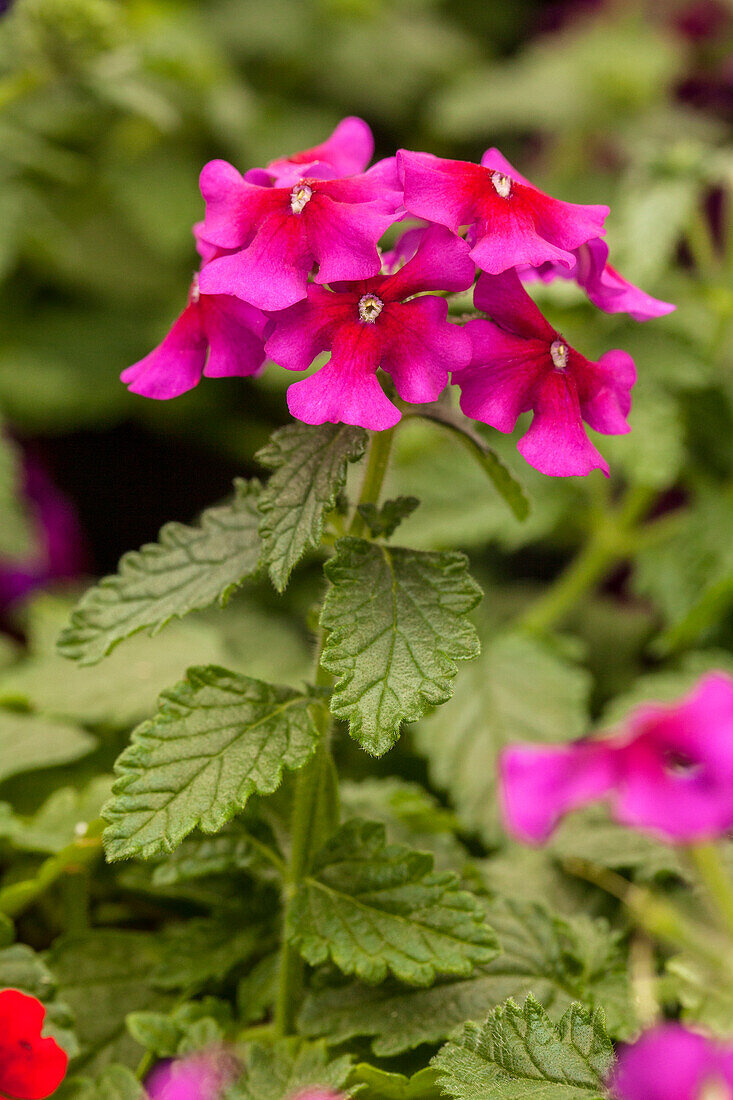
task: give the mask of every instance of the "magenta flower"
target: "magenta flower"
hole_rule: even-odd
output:
[[[237,1061],[225,1051],[218,1049],[211,1049],[157,1067],[146,1081],[146,1090],[150,1100],[221,1100],[227,1087],[233,1082],[239,1071]]]
[[[668,314],[676,308],[673,304],[654,298],[624,278],[607,262],[609,251],[606,243],[596,237],[574,250],[575,260],[573,267],[569,269],[557,263],[547,262],[537,268],[522,268],[519,273],[523,283],[539,277],[544,282],[550,282],[557,278],[573,279],[585,290],[591,302],[608,314],[627,313],[634,319],[641,322]]]
[[[314,147],[271,162],[264,169],[272,178],[276,186],[291,186],[303,177],[314,175],[320,178],[352,176],[364,172],[373,154],[374,142],[371,130],[366,122],[358,117],[351,116],[341,120],[327,140]]]
[[[37,550],[26,560],[0,558],[0,610],[5,609],[38,588],[44,587],[52,581],[79,577],[88,568],[88,556],[84,536],[72,505],[51,481],[46,472],[36,461],[26,456],[24,463],[24,481],[23,492],[36,532]]]
[[[459,291],[470,286],[475,273],[466,243],[440,227],[433,227],[423,238],[415,256],[396,273],[350,284],[336,284],[332,290],[310,285],[307,298],[274,316],[275,328],[266,345],[267,354],[284,368],[298,372],[307,369],[320,352],[331,349],[331,360],[316,373],[288,388],[288,403],[291,414],[306,423],[342,422],[376,430],[388,429],[398,422],[401,414],[382,389],[376,374],[380,367],[391,375],[400,398],[418,404],[436,399],[449,381],[449,372],[469,363],[471,345],[466,330],[447,321],[448,302],[435,295],[412,296],[431,290]]]
[[[638,1041],[622,1050],[611,1076],[610,1085],[612,1095],[620,1100],[721,1100],[733,1097],[733,1045],[714,1042],[675,1023],[668,1023],[644,1033]]]
[[[402,201],[393,161],[381,162],[364,174],[342,178],[305,177],[291,185],[267,187],[245,180],[233,166],[222,160],[209,161],[201,173],[200,188],[207,205],[202,234],[206,241],[232,253],[212,260],[201,273],[200,288],[204,294],[232,294],[266,311],[284,308],[305,298],[309,272],[318,264],[316,283],[369,278],[378,274],[381,264],[377,244],[384,231],[395,221]]]
[[[535,413],[530,428],[519,442],[518,449],[530,465],[549,476],[585,475],[597,467],[608,473],[608,465],[584,432],[583,423],[604,434],[623,434],[630,430],[626,417],[631,407],[631,389],[637,376],[632,358],[622,350],[607,351],[597,362],[590,361],[572,348],[549,324],[522,286],[515,271],[496,276],[481,275],[474,296],[475,306],[491,315],[492,321],[476,319],[464,326],[472,341],[472,359],[467,367],[455,373],[453,379],[461,388],[460,408],[468,415],[506,433],[512,431],[520,414],[531,409]]]
[[[706,675],[690,694],[674,705],[645,704],[632,713],[618,732],[561,746],[516,745],[505,750],[500,760],[500,787],[505,821],[510,832],[526,842],[544,842],[566,812],[603,797],[610,803],[612,815],[618,822],[652,833],[671,843],[691,843],[721,836],[733,828],[733,678],[718,672]]]
[[[269,326],[268,320],[259,310],[231,295],[201,293],[197,275],[192,284],[187,305],[161,344],[142,359],[124,370],[120,376],[131,392],[155,399],[168,399],[176,397],[196,386],[203,375],[211,378],[252,376],[259,372],[265,360],[264,342]],[[206,242],[197,237],[200,250],[207,252]]]
[[[482,270],[495,275],[523,263],[537,268],[546,261],[557,262],[569,268],[575,261],[572,250],[587,241],[604,234],[603,223],[610,210],[605,206],[584,206],[556,200],[535,188],[513,168],[497,149],[486,150],[480,165],[461,161],[447,160],[428,154],[400,150],[396,156],[404,187],[404,203],[409,213],[444,225],[456,232],[468,225],[472,258]]]

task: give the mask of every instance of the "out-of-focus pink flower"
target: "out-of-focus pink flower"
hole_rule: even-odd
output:
[[[562,746],[515,745],[505,750],[500,759],[500,787],[504,818],[509,831],[524,841],[538,843],[546,840],[566,812],[605,797],[617,822],[650,832],[672,843],[691,843],[721,836],[733,828],[733,679],[720,671],[706,675],[690,694],[674,705],[648,704],[631,713],[621,729],[603,738],[588,739]]]
[[[731,1100],[733,1096],[733,1044],[717,1043],[676,1023],[669,1023],[655,1028],[643,1034],[637,1042],[622,1049],[610,1080],[611,1094],[618,1100]]]
[[[23,493],[36,533],[37,551],[26,560],[0,558],[0,611],[52,581],[77,577],[84,573],[88,564],[88,555],[85,540],[73,506],[53,483],[41,465],[27,455],[23,464]]]
[[[235,1079],[239,1071],[238,1063],[227,1051],[214,1049],[201,1052],[157,1067],[146,1081],[146,1090],[151,1100],[221,1100],[225,1090]]]
[[[265,170],[272,178],[275,186],[289,186],[306,176],[314,175],[320,178],[352,176],[361,173],[367,168],[374,151],[374,139],[368,124],[360,118],[351,116],[341,120],[332,133],[324,142],[316,146],[270,162]]]
[[[398,422],[401,414],[385,393],[376,375],[380,367],[392,376],[398,395],[407,402],[420,403],[435,400],[448,383],[450,371],[467,364],[470,357],[470,340],[464,329],[447,321],[448,304],[445,298],[430,294],[414,297],[427,290],[462,290],[470,286],[475,272],[466,243],[442,227],[434,226],[424,236],[414,257],[394,274],[350,284],[335,284],[332,290],[310,285],[307,299],[274,316],[275,328],[266,345],[268,355],[287,370],[300,371],[307,369],[319,353],[330,348],[332,357],[318,372],[288,388],[288,404],[292,415],[310,425],[327,422],[355,424],[374,430],[385,430]]]
[[[163,400],[176,397],[196,386],[203,375],[211,378],[252,376],[260,372],[265,360],[264,340],[269,327],[268,320],[261,311],[232,295],[200,293],[197,275],[192,284],[187,305],[162,342],[144,358],[124,370],[120,377],[132,392],[146,397]],[[210,245],[202,238],[197,238],[199,248],[207,253]]]
[[[625,312],[638,321],[644,321],[668,314],[676,308],[673,304],[654,298],[621,276],[608,262],[609,249],[606,243],[597,237],[574,250],[575,264],[569,269],[557,263],[548,262],[537,268],[522,267],[518,272],[523,283],[538,278],[547,283],[559,277],[574,280],[585,290],[591,302],[605,312],[612,314]]]
[[[317,263],[316,283],[363,279],[378,275],[381,265],[377,244],[386,229],[397,219],[402,200],[393,157],[360,175],[338,178],[321,178],[312,174],[286,186],[261,186],[246,180],[233,166],[222,160],[210,161],[202,170],[200,182],[207,209],[201,236],[227,253],[209,262],[200,274],[201,293],[234,295],[264,310],[279,310],[305,298],[309,273]]]
[[[485,273],[498,274],[518,265],[537,267],[547,261],[560,263],[569,268],[575,263],[572,249],[604,233],[603,223],[610,210],[607,206],[572,204],[555,199],[537,189],[518,173],[496,148],[486,150],[480,165],[468,162],[447,160],[425,153],[400,150],[397,159],[404,187],[404,204],[409,213],[446,226],[456,232],[464,226],[469,226],[468,239],[473,260]]]
[[[430,227],[428,223],[423,223],[412,227],[404,231],[397,239],[392,249],[384,251],[382,255],[382,271],[388,274],[392,274],[413,257],[426,232]]]
[[[630,430],[626,417],[631,407],[631,389],[637,376],[632,358],[622,350],[607,351],[597,362],[589,361],[574,349],[552,328],[524,289],[515,271],[508,271],[498,276],[481,275],[473,298],[477,308],[491,315],[492,321],[477,319],[464,326],[472,342],[472,359],[467,367],[454,373],[453,381],[461,387],[460,405],[465,414],[506,433],[512,431],[520,414],[531,409],[534,413],[532,424],[517,446],[530,465],[550,476],[585,475],[597,467],[608,473],[608,464],[584,432],[583,421],[602,434],[623,434]]]

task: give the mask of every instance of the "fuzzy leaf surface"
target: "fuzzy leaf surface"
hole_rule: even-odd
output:
[[[607,1095],[604,1082],[614,1060],[613,1048],[606,1034],[602,1010],[592,1014],[578,1005],[571,1006],[558,1023],[554,1024],[538,1001],[530,995],[521,1008],[512,1000],[494,1009],[483,1024],[470,1023],[436,1055],[431,1064],[437,1072],[442,1089],[456,1100],[523,1100],[532,1096],[548,1100],[600,1100]]]
[[[97,740],[87,732],[75,726],[34,715],[0,709],[0,781],[25,772],[66,764],[79,759],[90,753],[97,746]]]
[[[337,677],[331,705],[334,716],[350,722],[350,733],[371,755],[382,755],[396,742],[402,723],[418,720],[428,706],[443,703],[452,695],[458,661],[477,657],[480,648],[477,633],[466,615],[481,599],[481,590],[469,575],[467,557],[459,552],[431,553],[376,545],[360,539],[344,538],[337,545],[337,555],[326,564],[325,571],[331,584],[322,609],[321,624],[329,632],[322,660],[323,666]]]
[[[427,986],[440,974],[469,974],[475,966],[493,958],[498,950],[496,935],[486,922],[484,909],[474,896],[461,888],[454,873],[434,873],[432,855],[399,845],[386,845],[384,825],[357,819],[346,823],[317,855],[311,871],[299,888],[290,910],[286,935],[312,966],[331,960],[344,972],[373,983],[384,981],[389,973],[409,984]]]
[[[483,1020],[489,1010],[510,997],[518,1002],[532,992],[545,1006],[561,1013],[577,1000],[592,1009],[601,1005],[609,1015],[612,1035],[630,1037],[635,1024],[628,982],[626,953],[621,949],[618,934],[610,931],[604,922],[581,916],[576,920],[559,917],[538,904],[505,900],[490,904],[487,918],[500,939],[501,953],[492,961],[475,969],[469,977],[444,979],[427,989],[410,989],[391,981],[377,988],[358,983],[312,993],[306,1001],[299,1023],[306,1036],[324,1036],[334,1045],[358,1036],[372,1036],[374,1053],[381,1057],[393,1056],[426,1043],[435,1043],[447,1038],[455,1028],[469,1020]]]
[[[248,1048],[245,1058],[245,1071],[241,1082],[233,1088],[228,1096],[232,1100],[288,1100],[308,1089],[329,1091],[343,1088],[350,1074],[352,1059],[347,1055],[330,1061],[324,1044],[303,1044],[299,1039],[285,1039],[268,1046],[253,1044]]]
[[[243,809],[251,793],[270,794],[279,786],[284,768],[295,769],[303,765],[315,749],[318,733],[311,711],[314,699],[293,691],[211,666],[189,669],[186,679],[161,696],[159,713],[136,729],[130,744],[117,761],[113,796],[102,812],[110,824],[104,835],[107,856],[111,861],[136,855],[145,859],[171,851],[198,825],[205,833],[217,832],[236,812]]]
[[[273,472],[258,499],[263,553],[273,583],[278,591],[283,591],[294,567],[307,550],[319,544],[323,529],[324,516],[335,506],[337,496],[345,483],[347,464],[361,458],[366,446],[367,434],[362,428],[345,425],[326,424],[316,427],[295,423],[276,430],[267,446],[258,452],[256,459]]]
[[[256,572],[260,560],[259,517],[255,506],[259,484],[236,481],[234,498],[228,503],[206,510],[195,527],[171,522],[161,529],[158,541],[123,555],[116,574],[108,576],[86,593],[72,614],[70,624],[61,634],[58,645],[63,655],[84,665],[96,664],[122,640],[142,630],[154,635],[170,621],[218,602],[223,605],[244,579]]]
[[[416,746],[428,759],[431,777],[437,786],[447,790],[464,827],[480,834],[487,843],[495,843],[501,835],[496,794],[496,758],[505,745],[516,742],[549,743],[574,739],[587,730],[590,678],[585,671],[553,654],[534,639],[508,634],[491,641],[475,664],[463,672],[455,699],[423,722],[416,731]]]

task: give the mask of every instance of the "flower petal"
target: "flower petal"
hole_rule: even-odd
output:
[[[208,342],[202,326],[201,314],[197,305],[192,304],[185,309],[162,342],[144,358],[124,370],[120,376],[131,392],[150,398],[163,400],[176,397],[196,386],[201,378],[207,356]]]
[[[416,232],[420,233],[415,254],[403,267],[383,281],[379,293],[385,300],[398,301],[421,291],[442,290],[456,292],[468,289],[472,284],[475,274],[475,267],[469,255],[469,248],[466,242],[444,227],[436,225]]]
[[[454,373],[453,382],[461,387],[460,407],[465,414],[505,433],[512,431],[520,414],[532,407],[532,394],[539,378],[548,368],[548,350],[545,341],[528,340],[505,331],[489,321],[479,319],[468,322],[464,329],[472,343],[472,357],[468,367]]]
[[[339,327],[357,316],[359,292],[337,294],[318,286],[310,285],[307,299],[272,315],[274,329],[266,344],[267,355],[286,370],[299,371],[307,369],[319,353],[329,348],[335,333]]]
[[[613,786],[616,772],[616,764],[614,751],[602,742],[587,741],[561,747],[544,748],[527,745],[511,746],[502,752],[499,763],[501,804],[504,820],[509,831],[520,839],[532,843],[540,843],[548,838],[564,814],[606,795]]]
[[[716,1068],[716,1060],[714,1048],[710,1041],[701,1035],[693,1033],[676,1023],[668,1023],[648,1031],[635,1043],[622,1049],[610,1080],[611,1093],[619,1100],[698,1100],[700,1087],[708,1075],[712,1076]]]
[[[380,355],[380,341],[372,326],[358,322],[341,328],[335,338],[330,361],[313,375],[294,384],[288,389],[288,405],[292,415],[306,423],[319,424],[326,422],[358,425],[371,430],[384,430],[395,425],[400,419],[399,411],[386,396],[377,378],[376,373]]]
[[[557,334],[522,285],[516,271],[510,270],[497,275],[481,274],[474,293],[474,303],[476,308],[489,314],[495,323],[508,331],[527,338],[533,338],[551,342],[556,338]]]
[[[263,218],[277,209],[285,210],[288,197],[287,191],[260,186],[246,181],[232,165],[222,160],[213,160],[206,164],[200,173],[200,189],[206,204],[206,212],[201,234],[203,239],[219,247],[228,249],[241,247],[251,238],[256,228]]]
[[[383,339],[382,367],[391,374],[400,397],[407,402],[420,403],[436,400],[448,384],[450,372],[467,366],[471,355],[471,340],[464,328],[447,321],[448,304],[445,299],[432,296],[423,296],[404,303],[387,303],[377,323]]]
[[[533,407],[535,414],[529,430],[518,443],[518,450],[531,466],[549,476],[584,476],[599,467],[608,476],[608,464],[587,437],[583,426],[577,392],[573,381],[566,372],[554,370],[547,373],[538,384]]]
[[[597,362],[590,362],[570,348],[569,354],[571,367],[577,385],[582,416],[586,423],[596,431],[611,435],[628,433],[631,429],[626,418],[631,408],[631,390],[636,380],[636,370],[632,357],[623,350],[612,350],[603,354]]]
[[[267,170],[275,179],[276,184],[282,180],[286,183],[294,182],[309,172],[304,170],[320,164],[326,164],[336,176],[348,176],[363,172],[373,155],[374,141],[371,129],[365,121],[355,116],[349,116],[340,121],[330,136],[320,144],[287,157],[277,159],[267,164]]]
[[[203,374],[207,377],[249,376],[259,372],[265,360],[264,335],[270,324],[267,318],[256,308],[230,295],[204,296],[200,300],[204,327],[209,343],[209,358]]]
[[[378,275],[381,268],[381,259],[377,246],[379,240],[385,231],[395,220],[394,214],[387,213],[376,203],[351,203],[332,200],[325,192],[316,191],[304,212],[309,250],[319,266],[315,279],[318,284],[366,279]]]
[[[232,294],[263,310],[276,310],[284,308],[306,297],[307,277],[313,261],[307,242],[304,223],[301,217],[289,212],[285,214],[275,213],[268,215],[260,225],[251,243],[245,248],[233,254],[216,259],[207,264],[200,273],[200,290],[206,294]]]
[[[456,231],[462,226],[471,224],[476,218],[478,212],[477,201],[486,189],[486,172],[477,165],[468,162],[443,159],[427,153],[400,150],[397,154],[397,161],[404,188],[404,200],[406,209],[415,216],[436,222]]]

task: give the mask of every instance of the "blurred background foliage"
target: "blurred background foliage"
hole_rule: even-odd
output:
[[[586,601],[572,626],[591,650],[601,699],[663,653],[731,641],[733,510],[733,7],[729,0],[621,0],[545,3],[534,0],[313,0],[14,0],[0,18],[0,400],[6,439],[0,457],[0,555],[7,563],[26,557],[40,533],[21,497],[24,463],[38,462],[77,509],[88,572],[111,571],[121,553],[152,538],[167,518],[186,520],[229,490],[231,476],[252,471],[252,455],[285,416],[286,373],[271,366],[260,380],[207,381],[175,402],[158,403],[128,394],[117,374],[160,339],[183,304],[195,258],[190,226],[203,215],[197,174],[207,158],[225,156],[243,169],[321,140],[344,114],[361,113],[374,128],[379,156],[403,145],[476,160],[494,142],[541,187],[568,200],[610,202],[611,262],[648,291],[679,305],[671,316],[645,324],[600,314],[573,284],[561,282],[534,290],[554,324],[590,356],[618,346],[633,353],[639,370],[630,436],[602,440],[614,476],[554,482],[525,467],[511,439],[491,439],[528,488],[533,510],[524,525],[512,518],[480,471],[434,426],[412,423],[403,430],[391,488],[420,496],[424,503],[406,523],[404,538],[424,546],[460,545],[470,549],[489,592],[487,616],[498,622],[520,609],[587,539],[600,538],[609,509],[622,492],[636,494],[636,511],[662,520],[656,536],[608,555],[606,592]],[[227,637],[251,661],[245,634],[273,624],[270,595],[263,591]],[[41,694],[70,690],[46,643],[30,677]],[[304,624],[318,574],[305,571],[288,599]],[[285,663],[301,670],[302,646],[290,628]],[[15,606],[6,620],[11,631],[27,631],[29,611]],[[57,703],[38,707],[66,715],[71,703]]]

